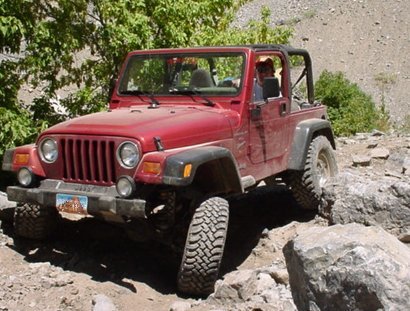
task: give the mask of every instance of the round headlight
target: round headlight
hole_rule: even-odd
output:
[[[24,187],[28,187],[33,185],[34,184],[36,180],[34,175],[31,170],[25,167],[24,167],[20,169],[17,174],[17,178],[20,184]]]
[[[47,138],[40,143],[40,150],[41,158],[46,162],[51,163],[55,162],[58,156],[58,150],[56,141],[52,139]]]
[[[136,187],[134,180],[129,176],[123,176],[119,178],[116,185],[116,189],[118,193],[121,197],[127,198],[132,196],[135,193]]]
[[[140,156],[138,148],[134,143],[128,142],[124,142],[119,146],[118,151],[118,158],[122,166],[128,168],[134,168],[138,163],[140,159]]]

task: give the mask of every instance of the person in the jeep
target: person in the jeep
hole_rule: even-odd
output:
[[[263,82],[265,77],[273,77],[275,73],[275,70],[272,58],[268,56],[262,56],[257,60],[256,65],[256,77],[254,87],[254,101],[259,101],[263,100]]]

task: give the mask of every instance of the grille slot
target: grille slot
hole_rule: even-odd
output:
[[[65,138],[60,141],[61,142],[63,161],[63,176],[64,180],[69,181],[91,183],[114,184],[116,179],[115,172],[115,145],[114,141],[99,140],[93,139],[77,139]]]

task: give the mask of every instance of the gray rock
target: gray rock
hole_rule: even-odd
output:
[[[353,165],[354,167],[361,166],[369,166],[371,162],[371,157],[366,155],[353,155],[352,158]]]
[[[323,190],[324,205],[321,210],[322,215],[328,218],[331,224],[337,224],[358,223],[366,225],[380,225],[388,232],[397,236],[403,233],[410,231],[410,183],[395,178],[391,178],[384,176],[374,180],[349,173],[342,173],[327,184]]]
[[[388,159],[390,152],[387,148],[379,147],[380,148],[375,148],[371,150],[370,156],[373,158],[378,159]]]
[[[8,201],[7,196],[7,194],[3,192],[0,192],[0,210],[8,208],[12,208],[16,206],[16,203],[14,202]]]
[[[263,304],[262,310],[296,310],[292,298],[289,288],[282,284],[277,284],[273,276],[277,272],[276,276],[280,276],[286,278],[283,271],[278,271],[269,267],[253,270],[240,270],[232,272],[226,275],[223,280],[219,280],[216,284],[214,293],[207,299],[207,303],[216,306],[225,306],[229,305],[234,306],[232,310],[249,310],[261,308]]]
[[[302,233],[285,246],[284,251],[290,278],[290,284],[295,303],[299,310],[399,310],[410,310],[410,302],[408,298],[410,294],[410,249],[380,227],[367,227],[357,224],[349,224],[347,225],[337,225],[326,228],[320,227],[312,227]]]

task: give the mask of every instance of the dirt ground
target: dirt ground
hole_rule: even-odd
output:
[[[119,310],[167,310],[174,301],[187,299],[176,293],[175,281],[177,265],[170,254],[159,245],[137,243],[129,240],[122,230],[90,218],[74,221],[67,219],[61,221],[57,234],[49,241],[41,243],[15,240],[11,223],[4,220],[5,214],[3,212],[2,233],[0,236],[0,310],[91,310],[93,297],[99,294],[107,295]],[[314,218],[313,214],[300,213],[288,192],[282,187],[273,188],[261,187],[250,194],[231,201],[232,212],[224,263],[222,269],[224,274],[239,268],[250,268],[266,265],[276,256],[281,256],[280,248],[272,245],[267,252],[263,247],[255,247],[264,231],[285,225],[294,220],[303,222]],[[286,236],[275,242],[280,246],[287,238]]]

